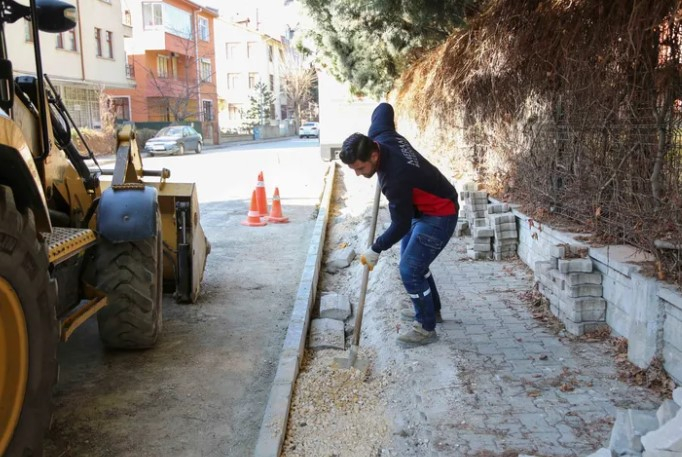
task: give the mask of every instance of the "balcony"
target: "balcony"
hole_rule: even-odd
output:
[[[126,64],[125,67],[126,77],[129,79],[135,79],[135,70],[134,65],[132,65]]]
[[[132,18],[131,14],[129,10],[126,10],[123,14],[122,20],[123,28],[123,34],[124,38],[131,38],[133,35]]]

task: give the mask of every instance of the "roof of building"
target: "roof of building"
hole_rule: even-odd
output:
[[[199,10],[215,17],[219,17],[219,13],[218,9],[207,6],[202,5],[190,0],[179,0],[191,6],[195,9]]]
[[[232,21],[224,19],[224,22],[230,25],[241,29],[259,36],[266,41],[270,40],[282,44],[283,39],[274,37],[271,35],[261,31],[253,28],[249,26],[251,19],[247,17],[239,20],[232,20]]]

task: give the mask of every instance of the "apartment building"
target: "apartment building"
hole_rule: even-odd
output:
[[[203,135],[206,142],[217,142],[219,133],[216,113],[218,100],[216,91],[214,21],[218,16],[217,10],[202,6],[189,0],[122,0],[124,4],[124,17],[129,18],[134,33],[124,41],[129,67],[136,83],[134,89],[114,89],[107,91],[116,104],[118,117],[136,122],[152,122],[201,121]]]
[[[39,37],[44,71],[49,77],[62,97],[74,120],[79,127],[100,128],[100,96],[103,90],[110,88],[128,88],[134,83],[126,75],[126,61],[124,47],[124,37],[131,35],[131,28],[123,24],[120,0],[72,0],[78,11],[78,24],[73,30],[58,34],[50,34],[41,32]],[[20,20],[15,23],[6,25],[7,49],[13,64],[14,72],[18,75],[35,75],[35,64],[30,23],[24,20]]]
[[[216,48],[217,76],[217,90],[221,105],[219,120],[221,130],[233,132],[241,130],[244,123],[241,114],[249,109],[249,96],[253,94],[255,86],[260,82],[265,83],[276,100],[270,111],[275,114],[269,123],[275,125],[280,121],[287,118],[286,98],[282,92],[281,74],[284,63],[284,46],[282,41],[250,28],[248,21],[237,23],[221,17],[217,22]]]

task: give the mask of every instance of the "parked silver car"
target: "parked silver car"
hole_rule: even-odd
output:
[[[305,122],[299,129],[299,138],[305,138],[312,137],[319,138],[319,122]]]
[[[163,128],[156,133],[156,135],[145,143],[144,151],[153,155],[158,154],[175,154],[182,155],[188,150],[192,150],[197,153],[201,153],[203,144],[203,138],[198,132],[191,127],[179,125],[180,126],[170,126]]]

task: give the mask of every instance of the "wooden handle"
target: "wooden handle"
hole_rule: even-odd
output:
[[[355,323],[352,344],[358,347],[360,336],[367,288],[370,268],[365,264],[360,290],[359,300],[356,312]],[[376,229],[381,191],[380,185],[377,178],[376,189],[374,199],[372,213],[372,218],[370,228],[370,233],[368,238],[367,247],[371,246],[374,240]]]

